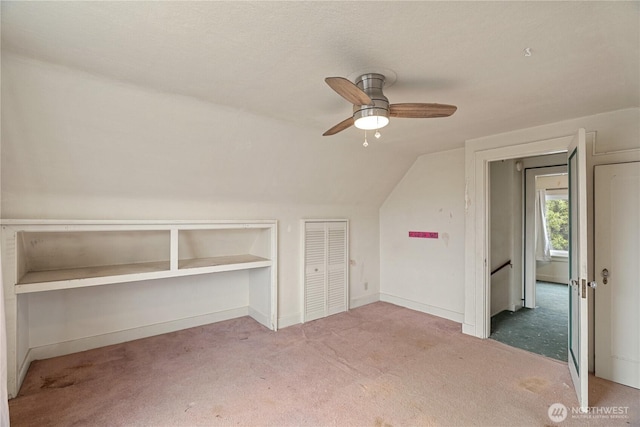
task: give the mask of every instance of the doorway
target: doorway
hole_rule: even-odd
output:
[[[522,307],[516,312],[505,310],[491,317],[492,332],[490,338],[508,345],[542,355],[566,363],[568,359],[568,292],[567,285],[547,282],[537,282],[537,300],[539,305],[535,308]]]
[[[568,294],[567,283],[568,271],[567,256],[568,234],[567,178],[566,153],[490,162],[489,167],[490,208],[491,304],[491,338],[509,345],[557,359],[567,362],[568,310]]]

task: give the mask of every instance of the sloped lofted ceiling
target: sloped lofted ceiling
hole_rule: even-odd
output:
[[[236,116],[254,117],[291,130],[301,150],[293,156],[298,159],[332,151],[341,152],[342,165],[327,157],[330,168],[345,168],[334,179],[355,183],[354,193],[374,192],[378,204],[417,155],[460,147],[469,139],[601,112],[640,106],[640,36],[639,32],[640,2],[131,2],[2,2],[2,53],[33,61],[154,92],[188,97]],[[323,83],[326,76],[353,77],[357,72],[392,70],[398,79],[384,91],[392,103],[433,102],[458,105],[457,114],[447,119],[392,119],[381,140],[362,153],[362,131],[352,128],[331,137],[321,137],[325,130],[351,115],[351,106]],[[234,132],[218,124],[211,132],[223,138]],[[287,133],[279,130],[273,150],[292,148],[279,146]],[[357,160],[371,161],[371,168],[358,170]],[[355,196],[346,191],[340,196],[326,194],[326,200]],[[260,126],[247,133],[257,135],[269,126]],[[15,142],[8,154],[18,156],[17,149]],[[29,81],[6,77],[29,87]],[[284,181],[285,176],[271,176],[271,181]],[[299,196],[290,183],[291,199]],[[281,158],[276,151],[271,162]],[[9,107],[19,102],[12,98]]]
[[[639,105],[639,2],[187,2],[2,2],[2,48],[27,56],[167,92],[192,96],[214,103],[312,128],[319,134],[351,113],[350,106],[323,83],[326,76],[349,76],[360,70],[391,69],[397,74],[397,82],[385,92],[392,102],[434,102],[456,104],[460,110],[450,119],[419,120],[397,119],[385,130],[385,141],[423,153],[461,146],[465,139],[591,114]],[[347,143],[361,139],[360,132],[352,128],[337,137]],[[526,58],[523,49],[530,48],[532,55]]]

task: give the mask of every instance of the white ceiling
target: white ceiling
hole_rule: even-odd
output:
[[[561,120],[640,105],[639,2],[16,2],[2,1],[2,50],[159,91],[196,97],[201,100],[313,130],[318,139],[332,138],[347,144],[361,144],[362,134],[353,128],[331,137],[321,137],[322,132],[351,114],[351,106],[323,83],[324,76],[352,76],[355,72],[392,69],[398,80],[384,92],[392,102],[434,102],[458,105],[458,113],[446,119],[394,119],[384,131],[382,141],[406,152],[425,153],[463,146],[465,140]],[[525,56],[524,48],[530,48],[532,56]]]

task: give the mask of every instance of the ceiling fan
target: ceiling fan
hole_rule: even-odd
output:
[[[385,76],[377,73],[370,73],[359,76],[354,83],[344,77],[329,77],[324,80],[332,89],[348,101],[353,104],[353,115],[334,126],[325,132],[322,136],[330,136],[342,131],[353,125],[360,129],[367,130],[374,130],[379,129],[387,125],[390,117],[411,118],[434,118],[451,116],[458,108],[453,105],[430,103],[412,103],[390,104],[382,90],[385,82]]]

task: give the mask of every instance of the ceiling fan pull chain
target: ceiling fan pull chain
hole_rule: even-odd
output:
[[[367,140],[367,133],[365,129],[365,136],[363,144],[364,147],[368,147],[369,144]]]

